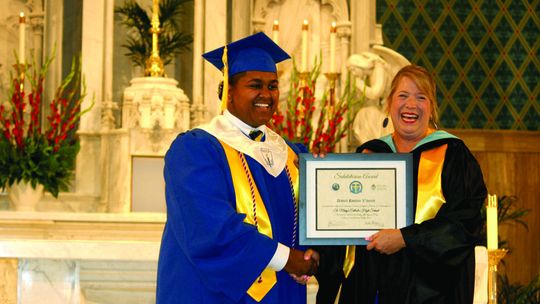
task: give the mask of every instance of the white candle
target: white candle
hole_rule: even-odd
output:
[[[272,31],[272,40],[275,42],[273,43],[279,44],[279,24],[278,20],[274,20]]]
[[[487,231],[487,246],[488,250],[496,250],[498,247],[498,224],[497,203],[497,199],[496,195],[488,195],[488,203],[486,207]]]
[[[335,67],[336,61],[336,22],[332,22],[331,26],[330,35],[330,73],[335,73],[336,71]]]
[[[25,62],[25,33],[26,27],[25,20],[25,16],[23,12],[20,12],[19,19],[19,51],[18,49],[19,55],[19,62],[22,64],[26,63]]]
[[[302,43],[301,64],[301,72],[306,72],[307,70],[307,58],[308,38],[308,28],[309,28],[307,19],[306,21],[305,19],[302,26]]]

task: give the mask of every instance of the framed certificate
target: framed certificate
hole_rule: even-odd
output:
[[[349,153],[351,154],[329,154],[324,158],[315,158],[310,154],[300,154],[300,186],[299,209],[299,240],[301,245],[367,245],[365,238],[383,229],[401,228],[413,224],[413,199],[412,154],[387,153],[375,154]]]

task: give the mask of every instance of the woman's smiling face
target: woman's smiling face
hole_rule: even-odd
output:
[[[247,124],[253,127],[257,127],[266,124],[272,117],[277,108],[279,99],[279,92],[277,74],[272,72],[246,71],[229,89],[228,104],[227,109],[235,116]]]
[[[398,84],[394,93],[391,98],[390,103],[389,113],[393,123],[397,136],[406,141],[413,142],[417,142],[426,136],[428,131],[431,113],[431,101],[426,93],[421,91],[415,82],[410,77],[402,77]]]

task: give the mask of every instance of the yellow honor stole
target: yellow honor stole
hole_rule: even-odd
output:
[[[246,215],[244,222],[254,225],[260,233],[272,238],[272,229],[270,219],[266,209],[245,158],[244,154],[238,151],[221,141],[220,141],[224,149],[231,173],[236,199],[236,206],[237,212]],[[255,301],[260,302],[277,282],[276,272],[269,268],[265,268],[258,279],[251,285],[247,292]],[[295,210],[297,210],[298,186],[298,170],[294,162],[296,155],[292,149],[288,146],[288,154],[287,163],[285,168],[290,182],[295,200]],[[293,235],[293,245],[296,232],[296,217]]]
[[[441,182],[443,165],[447,148],[447,144],[422,152],[418,169],[418,184],[417,203],[415,217],[415,223],[419,224],[427,220],[434,218],[442,205],[445,201],[442,191],[442,186]]]
[[[415,223],[419,223],[434,218],[442,205],[445,201],[442,191],[442,186],[441,182],[442,172],[447,145],[446,144],[423,152],[421,154],[418,172],[417,204],[415,218]],[[346,279],[353,268],[355,259],[355,246],[347,246],[343,270]]]

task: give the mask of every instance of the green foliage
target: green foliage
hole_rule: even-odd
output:
[[[151,14],[148,14],[138,3],[133,0],[128,0],[121,6],[115,7],[115,13],[122,17],[122,24],[126,26],[131,32],[132,36],[127,38],[127,44],[121,45],[129,51],[125,55],[129,57],[134,66],[146,67],[146,61],[150,56],[152,51]],[[180,31],[178,21],[178,17],[185,13],[182,5],[193,0],[164,0],[159,3],[160,15],[159,13],[160,30],[158,44],[159,53],[164,65],[169,64],[175,57],[175,56],[188,49],[193,40],[191,35]]]
[[[86,95],[86,85],[81,73],[80,57],[73,58],[71,71],[62,81],[55,93],[54,99],[47,104],[50,110],[46,118],[47,122],[43,127],[41,122],[44,114],[42,104],[43,86],[48,67],[54,56],[50,56],[39,70],[34,61],[31,69],[20,64],[15,65],[16,73],[12,80],[9,108],[0,105],[0,189],[21,181],[29,182],[35,189],[37,184],[44,185],[44,190],[50,192],[54,197],[58,197],[59,192],[68,190],[69,185],[75,166],[76,157],[80,147],[75,131],[82,115],[91,109],[92,105],[81,112],[81,104]],[[30,93],[20,89],[26,80],[30,83]],[[22,77],[21,68],[26,69],[26,77]]]
[[[75,167],[75,161],[79,148],[79,142],[69,145],[61,145],[57,151],[54,151],[52,147],[43,135],[32,138],[24,138],[25,149],[21,150],[15,149],[12,144],[5,140],[0,140],[0,184],[3,188],[7,185],[11,185],[22,180],[30,182],[34,189],[38,183],[44,185],[44,190],[50,192],[54,197],[58,197],[59,191],[67,191],[72,174]]]
[[[509,304],[536,304],[540,303],[540,275],[538,275],[526,285],[516,284],[511,283],[506,275],[499,275],[498,282],[498,303]]]

